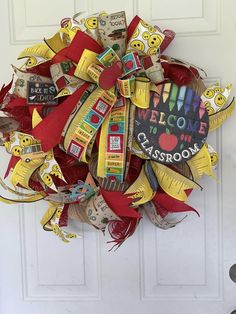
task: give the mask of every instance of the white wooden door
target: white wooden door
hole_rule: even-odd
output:
[[[84,226],[80,226],[84,238],[73,241],[68,245],[62,243],[54,236],[41,230],[39,222],[45,208],[45,203],[17,207],[0,204],[1,223],[0,236],[0,314],[47,314],[51,313],[64,314],[70,313],[91,314],[142,314],[146,313],[171,314],[175,313],[188,314],[229,314],[236,309],[236,284],[231,281],[228,274],[230,266],[236,262],[236,250],[235,246],[236,234],[236,128],[234,115],[219,131],[210,136],[209,142],[220,152],[220,165],[217,172],[220,184],[211,179],[205,179],[202,183],[205,188],[203,192],[196,192],[189,201],[199,210],[201,217],[192,214],[181,224],[169,231],[163,231],[156,228],[144,219],[139,227],[139,231],[116,252],[108,252],[109,247],[101,234]],[[223,85],[231,81],[236,87],[236,0],[121,0],[117,1],[97,0],[0,0],[0,27],[1,31],[0,62],[0,84],[10,81],[12,72],[9,64],[14,63],[19,52],[24,48],[54,33],[61,18],[70,16],[79,11],[96,12],[102,10],[113,12],[125,9],[130,20],[136,13],[148,21],[161,27],[175,30],[178,35],[167,54],[184,59],[207,70],[209,83],[219,80]],[[6,155],[1,151],[0,165],[2,175],[6,166]]]

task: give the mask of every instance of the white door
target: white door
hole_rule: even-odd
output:
[[[175,313],[188,314],[229,314],[236,309],[236,284],[231,281],[228,274],[230,266],[236,263],[236,251],[235,247],[236,233],[236,128],[234,115],[219,131],[210,136],[209,142],[220,152],[220,165],[217,172],[220,184],[211,179],[206,179],[201,183],[205,187],[203,192],[195,192],[189,202],[199,210],[201,217],[191,215],[175,228],[167,231],[159,230],[144,219],[139,227],[139,231],[115,252],[108,252],[109,247],[103,235],[89,228],[81,226],[83,237],[66,245],[51,234],[42,231],[39,221],[46,207],[45,202],[18,207],[0,204],[1,223],[0,234],[0,314],[47,314],[51,313],[64,314],[70,313],[91,314],[142,314],[146,313],[171,314]],[[61,18],[70,16],[79,11],[96,12],[103,10],[114,12],[125,9],[129,19],[136,14],[155,25],[175,30],[178,35],[167,54],[184,59],[207,70],[209,83],[219,81],[223,84],[230,82],[236,86],[236,0],[121,0],[117,1],[97,0],[0,0],[0,28],[1,32],[0,61],[0,84],[10,81],[12,72],[10,64],[14,63],[19,52],[24,48],[54,33]],[[0,164],[2,175],[6,166],[6,156],[1,152]]]

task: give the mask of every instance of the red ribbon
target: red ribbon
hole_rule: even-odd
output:
[[[101,193],[104,199],[107,204],[112,210],[114,213],[120,217],[128,217],[139,218],[142,216],[135,210],[137,209],[130,207],[132,200],[122,193],[123,192],[117,191],[108,191],[101,188]]]
[[[197,213],[198,216],[200,216],[198,212],[192,207],[188,205],[182,201],[180,201],[170,196],[163,191],[162,190],[158,190],[153,199],[153,203],[158,207],[159,205],[164,209],[165,209],[169,212],[185,212],[192,211],[196,213]],[[186,190],[186,194],[188,195],[191,193],[190,190]]]
[[[35,139],[40,140],[42,147],[43,151],[46,152],[48,151],[58,144],[59,144],[62,132],[65,125],[71,113],[81,97],[84,92],[88,87],[90,83],[85,83],[63,102],[52,112],[37,125],[30,133]]]
[[[59,225],[60,227],[64,227],[68,226],[68,214],[69,204],[65,204],[63,208],[63,210],[59,220]]]
[[[8,167],[5,174],[4,179],[8,177],[7,176],[9,175],[11,169],[13,169],[17,163],[20,159],[21,158],[13,155],[12,155],[8,165]]]
[[[81,57],[84,50],[87,49],[99,54],[99,53],[103,52],[104,49],[99,45],[97,41],[85,33],[79,30],[78,30],[70,45],[70,46],[67,47],[67,50],[65,54],[68,58],[76,63],[78,63]]]
[[[136,28],[139,23],[141,19],[137,14],[132,20],[129,25],[127,29],[127,42],[129,41]]]
[[[12,86],[13,82],[13,77],[11,81],[11,82],[5,86],[5,84],[3,85],[0,91],[0,103],[2,103],[7,93],[8,93]]]

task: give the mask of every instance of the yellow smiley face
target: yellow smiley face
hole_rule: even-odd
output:
[[[25,135],[19,134],[18,136],[20,140],[20,145],[21,147],[25,147],[30,145],[33,144],[33,138],[27,135]]]
[[[154,34],[150,36],[148,40],[148,43],[149,47],[159,47],[162,41],[162,37],[161,36],[157,34]]]
[[[150,36],[150,33],[147,31],[146,31],[142,33],[142,37],[144,40],[148,40]]]
[[[51,175],[46,173],[47,174],[44,174],[42,178],[44,183],[48,186],[50,186],[54,183],[53,182]]]
[[[138,36],[140,32],[138,28],[136,28],[136,29],[132,35],[132,39],[133,38],[139,37]]]
[[[54,157],[53,153],[49,152],[51,153],[48,153],[45,159],[48,161],[53,159]]]
[[[62,213],[62,208],[58,208],[56,211],[55,216],[56,218],[60,218],[60,217]]]
[[[142,20],[140,20],[141,25],[145,27],[145,28],[149,28],[150,25]]]
[[[203,94],[203,96],[204,96],[209,99],[214,97],[215,93],[215,91],[213,89],[209,88],[208,89],[207,88]]]
[[[16,156],[20,156],[22,151],[22,149],[19,145],[15,145],[11,150],[12,155]]]
[[[218,154],[215,152],[211,152],[213,153],[210,153],[211,164],[212,166],[216,166],[218,162]]]
[[[58,224],[54,224],[53,227],[53,229],[52,230],[55,235],[59,235],[59,233],[60,229]]]
[[[30,68],[36,66],[38,62],[37,61],[36,57],[32,56],[30,57],[29,57],[26,63],[26,67]]]
[[[225,104],[226,100],[225,96],[223,94],[219,93],[220,94],[217,94],[214,100],[216,105],[220,107],[221,107]]]
[[[157,54],[158,50],[158,48],[152,47],[153,48],[149,48],[147,52],[148,55],[153,55]]]
[[[149,26],[148,28],[149,32],[154,33],[156,32],[156,30],[153,26]]]
[[[67,96],[71,94],[70,90],[66,88],[65,88],[58,93],[58,97],[60,97]]]
[[[4,144],[5,147],[7,151],[7,152],[11,153],[11,144],[13,144],[9,141],[5,142],[4,142],[3,146]]]
[[[96,29],[98,24],[97,19],[96,17],[89,17],[91,18],[87,18],[84,25],[85,25],[86,28],[91,29]]]
[[[51,170],[50,174],[55,176],[59,178],[62,178],[62,176],[59,166],[55,164],[54,166],[53,164],[52,171]]]
[[[210,115],[214,114],[215,110],[214,112],[214,108],[211,107],[211,103],[209,101],[205,101],[207,102],[204,102],[205,107],[207,112],[208,112],[208,115]]]
[[[135,49],[140,51],[144,51],[145,47],[144,43],[142,41],[138,40],[133,40],[130,45],[131,47]]]
[[[66,238],[73,239],[71,238],[76,238],[77,237],[76,234],[74,234],[70,233],[66,235]]]
[[[223,93],[224,92],[224,88],[216,87],[215,86],[214,91],[217,93]]]

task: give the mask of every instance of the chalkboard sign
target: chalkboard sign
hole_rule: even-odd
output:
[[[37,104],[44,105],[42,104],[51,105],[57,105],[58,103],[58,99],[54,97],[58,94],[54,85],[55,84],[50,83],[38,82],[30,81],[28,82],[27,91],[27,100],[28,104]]]
[[[184,86],[179,87],[173,83],[166,83],[158,87],[159,93],[152,92],[150,101],[150,105],[148,109],[143,109],[137,108],[135,115],[135,125],[134,134],[139,146],[145,154],[150,158],[161,163],[170,164],[186,161],[194,156],[198,152],[205,142],[208,133],[209,123],[208,114],[201,99],[191,88]]]

